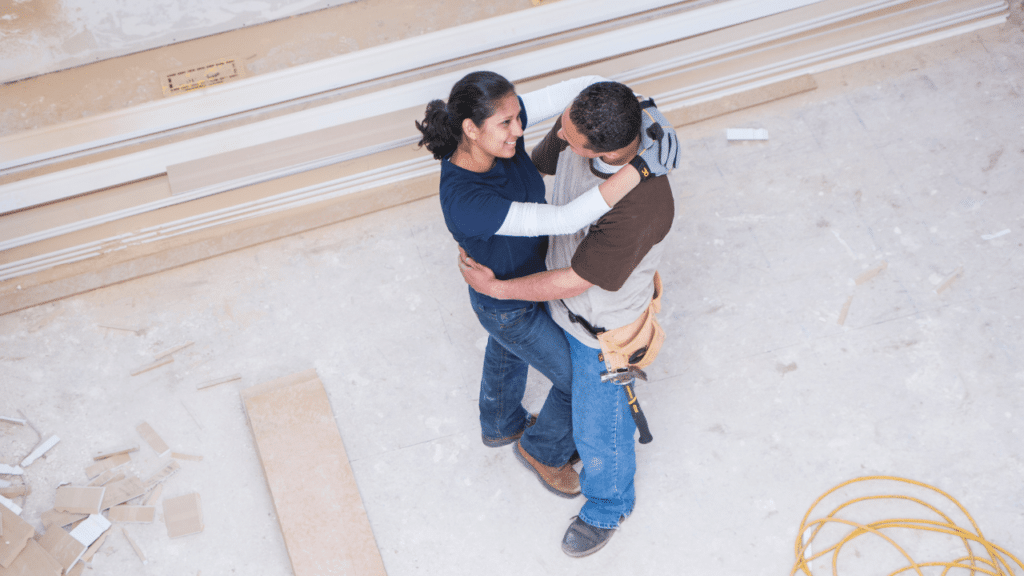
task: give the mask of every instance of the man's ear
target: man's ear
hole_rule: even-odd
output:
[[[462,123],[462,128],[463,134],[470,138],[471,140],[475,140],[478,138],[480,130],[470,118],[465,118]]]

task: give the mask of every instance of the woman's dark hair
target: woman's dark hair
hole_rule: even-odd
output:
[[[577,130],[587,138],[587,148],[598,153],[612,152],[628,145],[639,135],[641,124],[641,109],[638,101],[632,90],[622,83],[608,81],[593,84],[586,88],[574,99],[569,112],[569,118]]]
[[[419,143],[420,148],[424,146],[439,160],[452,153],[458,146],[461,140],[463,119],[470,118],[476,126],[481,126],[486,118],[494,114],[495,102],[510,93],[514,93],[514,86],[506,79],[497,73],[486,71],[477,71],[468,74],[457,82],[452,88],[447,104],[440,100],[433,100],[427,106],[423,122],[415,121],[416,127],[423,135]]]

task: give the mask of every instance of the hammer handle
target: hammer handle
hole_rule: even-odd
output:
[[[640,432],[639,443],[646,444],[651,442],[653,438],[650,432],[646,418],[640,406],[631,384],[626,383],[623,387],[626,393],[631,413],[637,427]]]

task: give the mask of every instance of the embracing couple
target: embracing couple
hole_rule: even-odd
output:
[[[433,100],[417,127],[423,135],[421,142],[441,162],[440,199],[446,224],[460,247],[459,267],[469,286],[470,303],[489,336],[484,356],[479,403],[483,442],[492,448],[512,444],[515,455],[551,492],[570,499],[582,493],[587,500],[564,534],[562,549],[569,556],[582,557],[601,549],[634,506],[635,426],[626,385],[657,353],[663,334],[653,317],[660,303],[660,281],[655,273],[675,212],[668,172],[679,164],[679,147],[674,130],[650,100],[638,97],[625,85],[594,76],[570,80],[519,96],[510,82],[494,72],[472,72],[455,84],[447,101]],[[530,364],[553,383],[539,414],[531,416],[522,405]],[[554,127],[529,154],[522,138],[526,127],[557,117]],[[549,205],[546,201],[543,174],[555,176]],[[578,474],[573,465],[577,453],[582,467]]]

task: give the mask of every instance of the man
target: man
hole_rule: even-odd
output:
[[[548,302],[552,317],[567,334],[573,363],[572,402],[573,434],[584,467],[580,475],[582,494],[588,499],[567,530],[562,542],[563,552],[576,558],[594,553],[605,545],[621,521],[632,512],[635,501],[633,481],[635,466],[634,425],[626,395],[618,384],[601,380],[608,369],[596,334],[632,324],[648,310],[655,292],[655,272],[663,251],[662,241],[671,227],[675,210],[671,187],[666,176],[656,176],[643,181],[588,229],[571,235],[551,237],[546,260],[548,271],[505,281],[496,280],[490,270],[463,256],[462,275],[476,291],[498,298]],[[678,163],[678,148],[673,137],[662,140],[656,131],[641,131],[643,117],[664,119],[653,109],[643,107],[629,88],[616,82],[600,82],[583,90],[531,155],[540,172],[555,176],[552,204],[564,204],[586,191],[640,155],[649,159],[652,153],[641,148],[642,144],[670,141],[674,146],[661,152],[661,162],[671,169]],[[663,129],[671,130],[666,121],[660,123]]]

